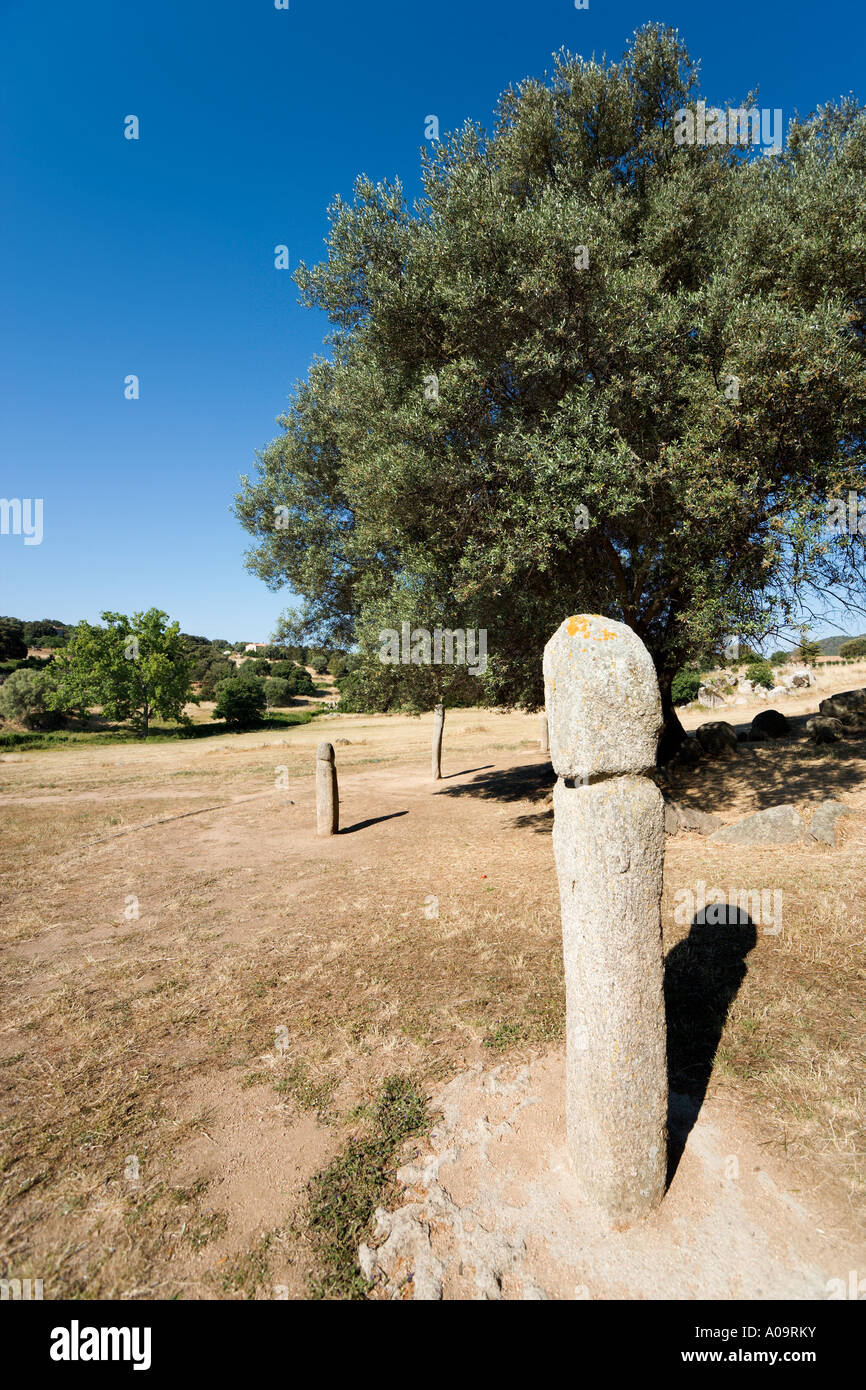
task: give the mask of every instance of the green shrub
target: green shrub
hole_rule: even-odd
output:
[[[0,687],[0,718],[31,728],[37,728],[52,720],[50,705],[50,687],[47,676],[40,671],[29,669],[17,669],[8,676]]]
[[[270,675],[289,681],[290,694],[315,694],[315,686],[309,673],[302,667],[291,661],[284,661],[273,664]]]
[[[242,727],[259,722],[264,714],[266,705],[264,686],[262,682],[253,678],[233,677],[218,683],[216,690],[216,703],[212,715],[213,719],[223,719],[229,727]]]
[[[746,679],[768,689],[772,688],[775,683],[775,678],[772,666],[768,660],[759,659],[752,662],[746,667],[745,674]]]
[[[858,637],[842,644],[839,649],[839,656],[844,659],[866,657],[866,637]]]
[[[683,669],[676,674],[673,680],[671,690],[671,697],[674,705],[683,705],[697,699],[702,680],[700,675],[697,671],[690,669]]]

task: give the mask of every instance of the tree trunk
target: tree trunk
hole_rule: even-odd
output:
[[[687,736],[671,698],[671,689],[674,672],[658,672],[658,678],[662,704],[663,726],[659,739],[657,755],[657,766],[661,767],[671,759]]]
[[[434,719],[432,749],[432,780],[436,781],[441,780],[441,756],[444,720],[444,705],[436,704],[434,711]]]

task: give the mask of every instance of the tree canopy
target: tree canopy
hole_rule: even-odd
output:
[[[674,672],[735,635],[760,639],[790,622],[817,596],[857,602],[862,589],[863,536],[827,534],[826,502],[863,481],[866,399],[866,114],[851,98],[790,122],[784,147],[773,155],[737,145],[676,143],[676,112],[698,104],[697,66],[675,31],[647,25],[617,63],[558,54],[552,73],[505,91],[489,132],[472,123],[422,152],[422,192],[410,207],[400,183],[357,179],[354,201],[333,204],[326,260],[295,273],[304,303],[329,315],[331,358],[315,360],[236,501],[237,515],[255,539],[247,564],[273,588],[287,585],[304,599],[299,636],[327,647],[360,644],[373,673],[379,629],[419,625],[487,629],[490,658],[478,699],[535,706],[542,700],[541,647],[566,615],[598,611],[633,626],[654,656],[666,709]]]
[[[135,730],[146,738],[153,715],[182,722],[189,722],[182,711],[191,694],[191,661],[185,650],[177,622],[171,624],[167,614],[154,608],[128,616],[108,611],[101,614],[105,627],[98,627],[83,621],[72,630],[66,650],[57,660],[54,708],[83,710],[92,705],[99,705],[108,719],[129,720]]]

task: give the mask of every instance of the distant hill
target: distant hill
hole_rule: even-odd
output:
[[[866,634],[852,634],[850,635],[837,635],[822,639],[816,643],[823,654],[827,656],[837,656],[840,648],[844,643],[854,640],[860,636],[866,636]]]

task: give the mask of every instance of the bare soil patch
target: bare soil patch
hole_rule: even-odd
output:
[[[273,738],[254,733],[177,744],[50,751],[0,762],[2,985],[6,1005],[0,1025],[0,1268],[5,1277],[43,1277],[46,1297],[303,1297],[315,1257],[299,1219],[306,1185],[358,1130],[358,1115],[389,1075],[410,1075],[428,1092],[471,1067],[543,1057],[560,1043],[564,1011],[558,898],[545,799],[553,779],[531,716],[468,709],[447,714],[442,784],[429,783],[430,717],[330,716]],[[696,883],[783,888],[784,931],[758,936],[714,1047],[707,1096],[759,1131],[757,1141],[854,1226],[863,1214],[863,852],[866,833],[866,743],[814,749],[797,736],[788,744],[755,746],[729,763],[703,764],[682,777],[675,794],[728,820],[782,799],[802,806],[836,794],[851,808],[836,849],[760,850],[712,847],[693,833],[668,841],[664,909],[666,944],[672,949],[690,930],[672,920],[676,890]],[[325,841],[315,835],[313,763],[321,738],[350,740],[337,748],[343,833]]]

